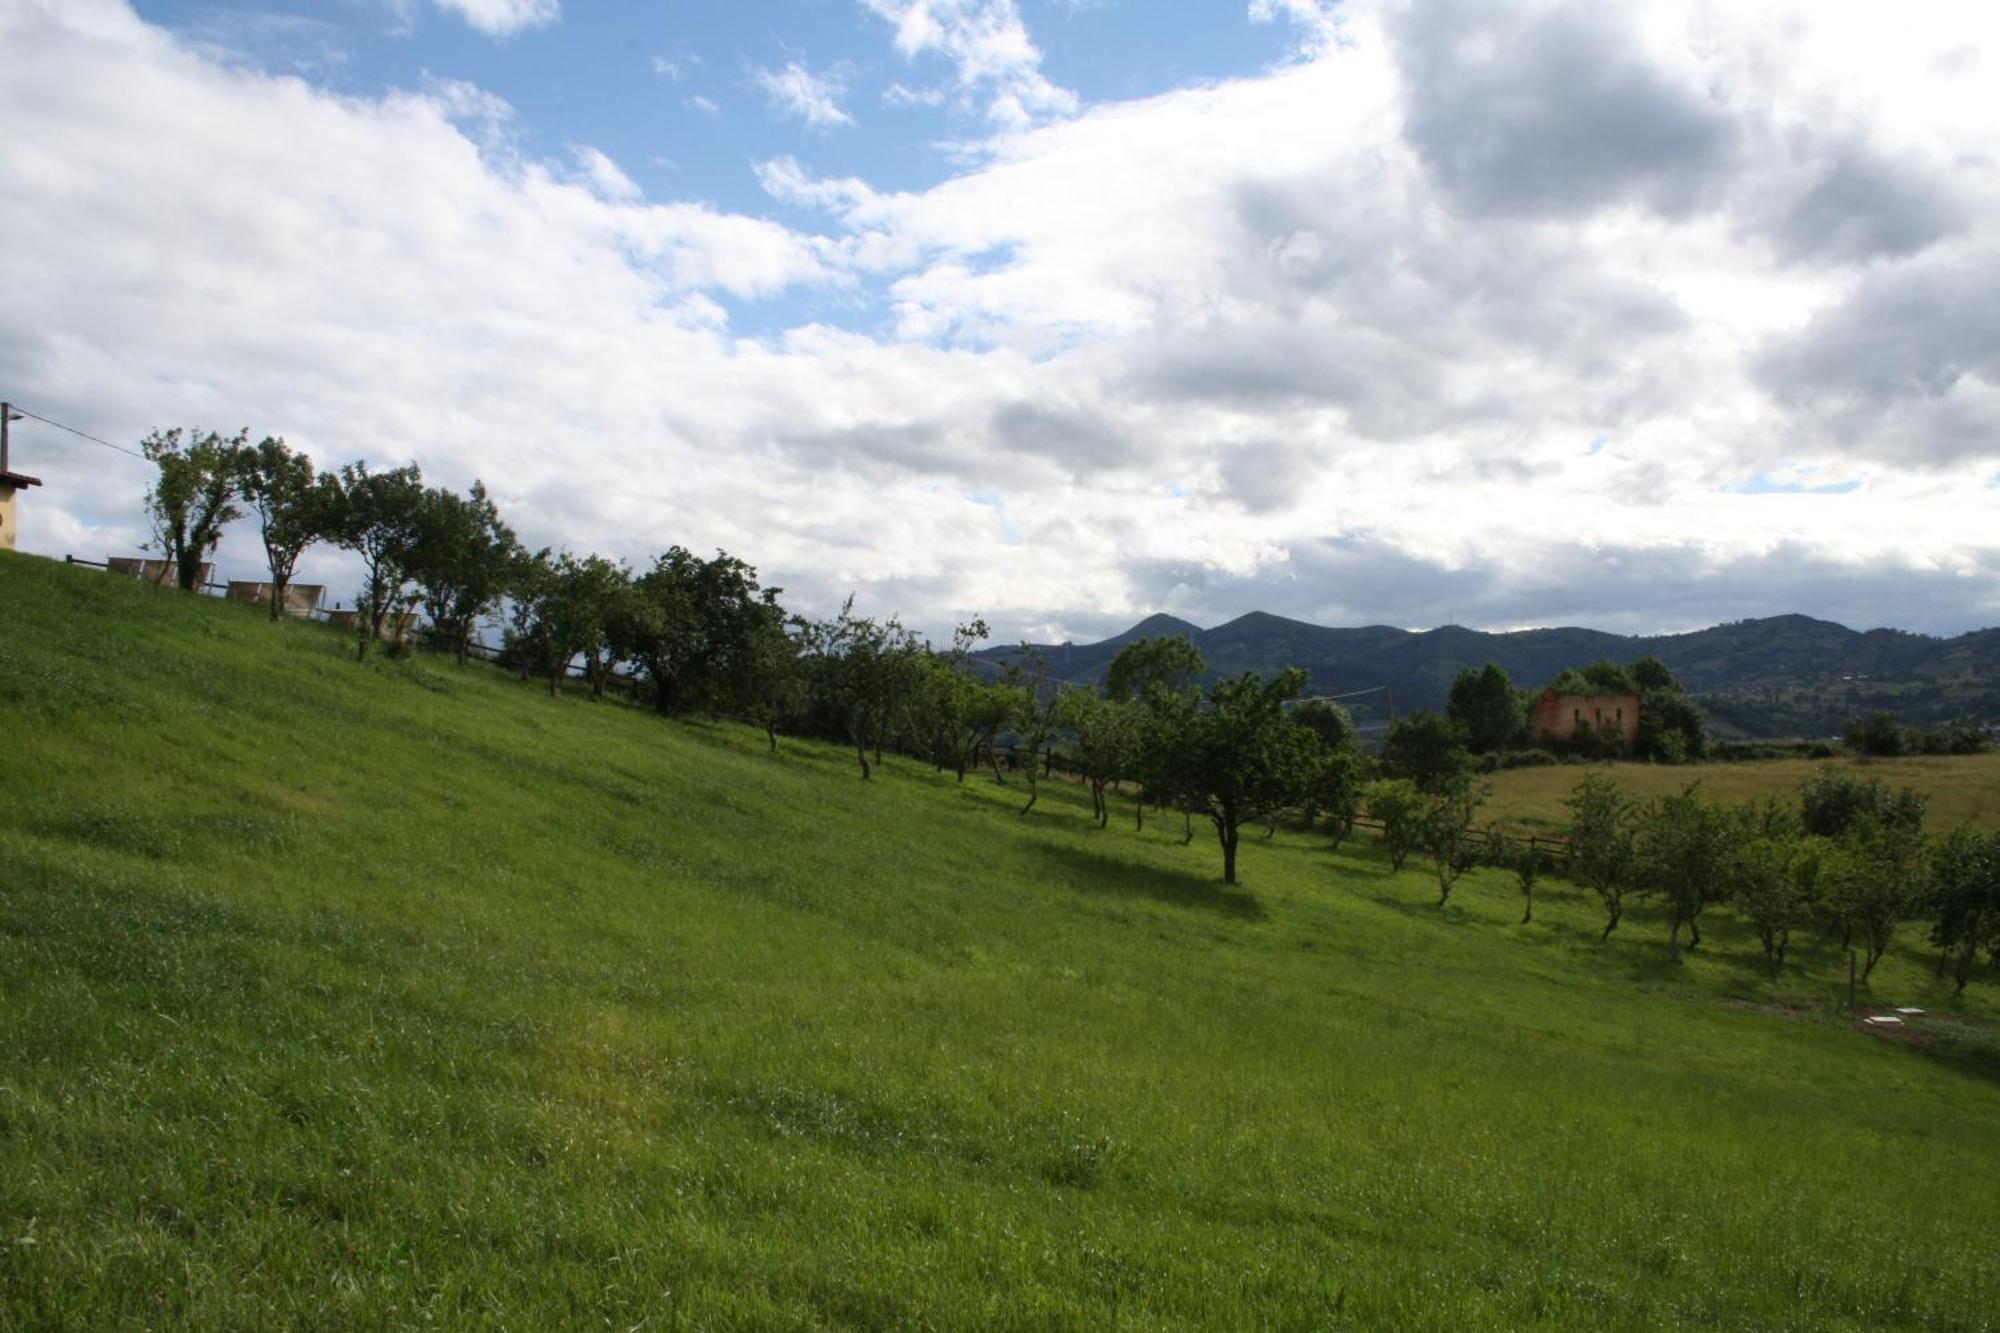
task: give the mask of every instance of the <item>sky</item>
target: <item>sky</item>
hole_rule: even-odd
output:
[[[171,425],[281,436],[322,464],[418,465],[433,484],[484,482],[527,542],[646,563],[671,544],[743,557],[799,611],[893,613],[932,636],[981,615],[999,640],[1095,640],[1161,610],[1210,626],[1254,609],[1330,625],[1590,626],[1643,634],[1786,612],[1945,634],[2000,622],[2000,9],[1954,3],[1730,0],[746,0],[725,6],[678,0],[0,0],[0,399],[123,446]],[[14,424],[14,467],[45,479],[20,505],[23,549],[101,559],[145,543],[146,464],[31,419]],[[217,556],[225,576],[260,572],[255,530],[237,524]],[[300,570],[351,600],[353,561],[322,548]]]

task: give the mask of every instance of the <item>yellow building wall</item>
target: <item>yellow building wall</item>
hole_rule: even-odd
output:
[[[0,486],[0,549],[11,550],[16,548],[15,534],[16,514],[16,490],[11,487]]]

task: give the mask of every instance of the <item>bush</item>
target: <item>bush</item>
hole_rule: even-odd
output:
[[[1909,746],[1909,737],[1894,715],[1886,710],[1877,710],[1847,721],[1842,728],[1843,741],[1854,753],[1877,757],[1893,757],[1906,753]]]

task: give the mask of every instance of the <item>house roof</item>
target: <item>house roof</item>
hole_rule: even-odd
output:
[[[0,484],[18,489],[42,485],[41,479],[11,471],[0,471]]]

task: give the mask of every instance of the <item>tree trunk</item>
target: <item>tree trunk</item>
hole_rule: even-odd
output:
[[[860,736],[856,736],[854,740],[857,757],[861,771],[862,781],[872,781],[872,772],[867,753],[865,742]]]
[[[1530,883],[1523,888],[1525,903],[1524,914],[1519,924],[1527,924],[1531,922],[1533,901],[1532,897],[1533,887]]]
[[[1184,837],[1181,846],[1186,846],[1191,844],[1193,836],[1191,813],[1184,806],[1183,810],[1184,822]]]
[[[1680,937],[1681,919],[1677,911],[1673,916],[1671,925],[1669,958],[1670,962],[1679,962],[1681,955]]]
[[[1607,942],[1610,935],[1617,928],[1623,910],[1618,904],[1607,902],[1608,922],[1600,937],[1600,944]]]
[[[1237,884],[1236,859],[1239,835],[1239,830],[1232,828],[1220,831],[1224,863],[1224,883],[1233,886]]]
[[[1698,947],[1702,938],[1698,923],[1698,917],[1691,915],[1688,920],[1690,932],[1690,939],[1687,946],[1688,951],[1692,951]]]
[[[281,577],[273,570],[272,592],[269,602],[269,618],[273,624],[280,619],[282,608],[289,582],[289,576]]]
[[[767,721],[765,728],[768,744],[768,752],[776,753],[778,748],[775,724]]]
[[[1018,813],[1024,817],[1034,806],[1039,798],[1038,785],[1033,782],[1031,777],[1030,795],[1027,802]]]

